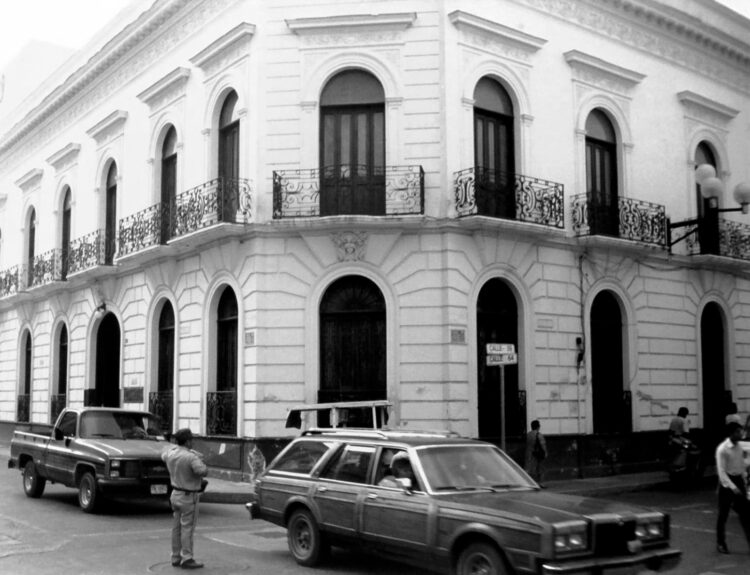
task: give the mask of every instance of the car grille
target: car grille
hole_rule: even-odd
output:
[[[630,554],[631,552],[628,546],[628,542],[636,540],[635,530],[636,524],[635,519],[624,520],[621,518],[609,518],[604,520],[600,519],[595,519],[594,523],[593,538],[594,553],[598,556],[613,556]]]
[[[169,476],[166,465],[161,461],[156,460],[152,461],[127,460],[121,463],[120,472],[120,477],[127,478],[168,478]]]

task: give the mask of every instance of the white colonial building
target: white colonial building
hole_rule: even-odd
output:
[[[540,419],[561,472],[654,460],[654,436],[683,404],[706,442],[715,441],[730,403],[750,411],[750,219],[738,211],[731,190],[750,176],[750,23],[712,0],[410,0],[304,2],[297,0],[141,0],[6,119],[0,139],[0,421],[48,423],[64,405],[147,407],[161,414],[167,427],[189,426],[215,444],[218,464],[243,470],[260,440],[288,437],[285,412],[294,403],[384,398],[394,403],[390,425],[444,428],[498,442],[504,433],[514,453],[531,419]],[[500,368],[487,365],[486,343],[514,344],[519,363],[505,367],[501,398]]]

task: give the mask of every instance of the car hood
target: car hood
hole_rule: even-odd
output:
[[[446,495],[441,495],[437,498],[449,507],[467,510],[477,513],[513,514],[546,523],[551,523],[602,514],[611,514],[625,516],[647,510],[640,507],[597,498],[558,494],[547,491],[525,491],[512,490],[493,492],[465,492]]]
[[[93,451],[110,458],[160,458],[162,453],[173,444],[163,440],[127,439],[84,439],[78,440],[78,446],[85,447]]]

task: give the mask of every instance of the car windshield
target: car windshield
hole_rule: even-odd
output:
[[[491,491],[502,489],[533,488],[537,487],[529,477],[506,455],[492,445],[467,444],[467,445],[434,446],[418,449],[418,455],[430,489],[435,492],[486,490]]]
[[[94,411],[85,413],[81,417],[80,432],[81,438],[147,439],[159,439],[163,437],[156,418],[147,414],[135,412],[120,412]]]

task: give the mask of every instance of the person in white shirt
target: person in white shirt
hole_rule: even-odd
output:
[[[732,421],[726,426],[728,437],[716,449],[716,465],[719,482],[718,489],[718,513],[716,530],[717,542],[717,551],[725,554],[730,553],[726,544],[726,524],[730,509],[734,507],[739,519],[749,546],[750,546],[750,503],[747,498],[747,474],[743,451],[740,441],[743,429],[740,423]]]

